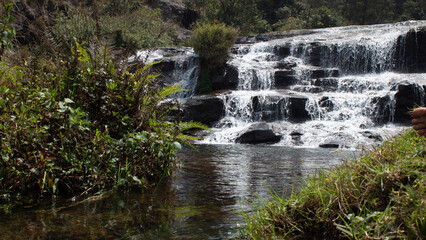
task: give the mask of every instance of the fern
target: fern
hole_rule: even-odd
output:
[[[198,122],[190,121],[188,122],[180,122],[179,125],[179,130],[182,132],[192,129],[200,129],[210,131],[214,131],[206,125],[202,123]]]
[[[168,86],[164,88],[159,91],[159,94],[161,98],[166,98],[166,97],[176,93],[187,91],[188,91],[187,89],[183,89],[181,88],[182,84],[176,84],[174,85]]]

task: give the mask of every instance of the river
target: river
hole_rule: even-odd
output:
[[[152,189],[114,194],[99,200],[90,201],[75,205],[66,200],[45,201],[41,206],[29,208],[16,208],[11,214],[3,216],[0,220],[1,239],[227,239],[233,237],[238,231],[238,224],[244,224],[244,218],[238,213],[243,209],[250,212],[250,205],[246,202],[251,199],[256,200],[258,196],[269,197],[268,187],[281,195],[288,195],[294,186],[301,182],[304,177],[320,169],[329,169],[346,159],[353,159],[355,152],[348,150],[333,151],[329,149],[309,148],[290,148],[279,146],[253,145],[196,145],[194,149],[187,147],[178,153],[180,165],[171,177],[164,180]]]

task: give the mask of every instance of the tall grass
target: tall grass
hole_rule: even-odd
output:
[[[423,239],[426,234],[426,188],[425,183],[426,161],[426,138],[418,136],[412,129],[403,134],[386,141],[363,156],[352,161],[348,161],[337,167],[333,171],[319,172],[307,178],[299,192],[293,192],[289,198],[284,198],[273,193],[271,199],[262,199],[252,204],[255,210],[253,214],[243,213],[246,223],[240,230],[240,237],[247,239],[376,239],[402,238],[407,239]]]

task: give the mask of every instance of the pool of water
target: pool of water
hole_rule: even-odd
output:
[[[36,208],[14,210],[11,214],[2,216],[0,220],[0,239],[225,239],[230,238],[238,232],[237,224],[243,224],[243,217],[237,213],[243,209],[250,212],[250,207],[245,201],[269,196],[269,188],[281,195],[286,195],[309,174],[321,169],[329,169],[345,159],[351,159],[357,154],[351,151],[337,152],[328,149],[292,148],[273,146],[238,145],[196,145],[194,149],[185,147],[178,155],[180,166],[169,179],[163,181],[151,189],[126,193],[114,194],[98,200],[88,201],[78,204],[71,204],[67,201],[50,201]]]

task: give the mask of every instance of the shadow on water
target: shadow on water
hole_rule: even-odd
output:
[[[268,197],[267,185],[279,194],[289,194],[293,185],[300,182],[302,178],[319,169],[328,169],[340,162],[344,155],[325,149],[308,149],[267,146],[223,145],[199,145],[194,149],[184,149],[178,154],[182,165],[171,179],[163,181],[155,188],[141,192],[134,192],[123,194],[116,194],[103,199],[70,206],[58,201],[49,203],[36,209],[24,209],[2,217],[0,223],[1,239],[224,239],[232,237],[237,231],[237,223],[243,222],[243,217],[236,213],[242,208],[249,209],[245,201],[258,195]],[[352,159],[353,152],[344,153]]]

